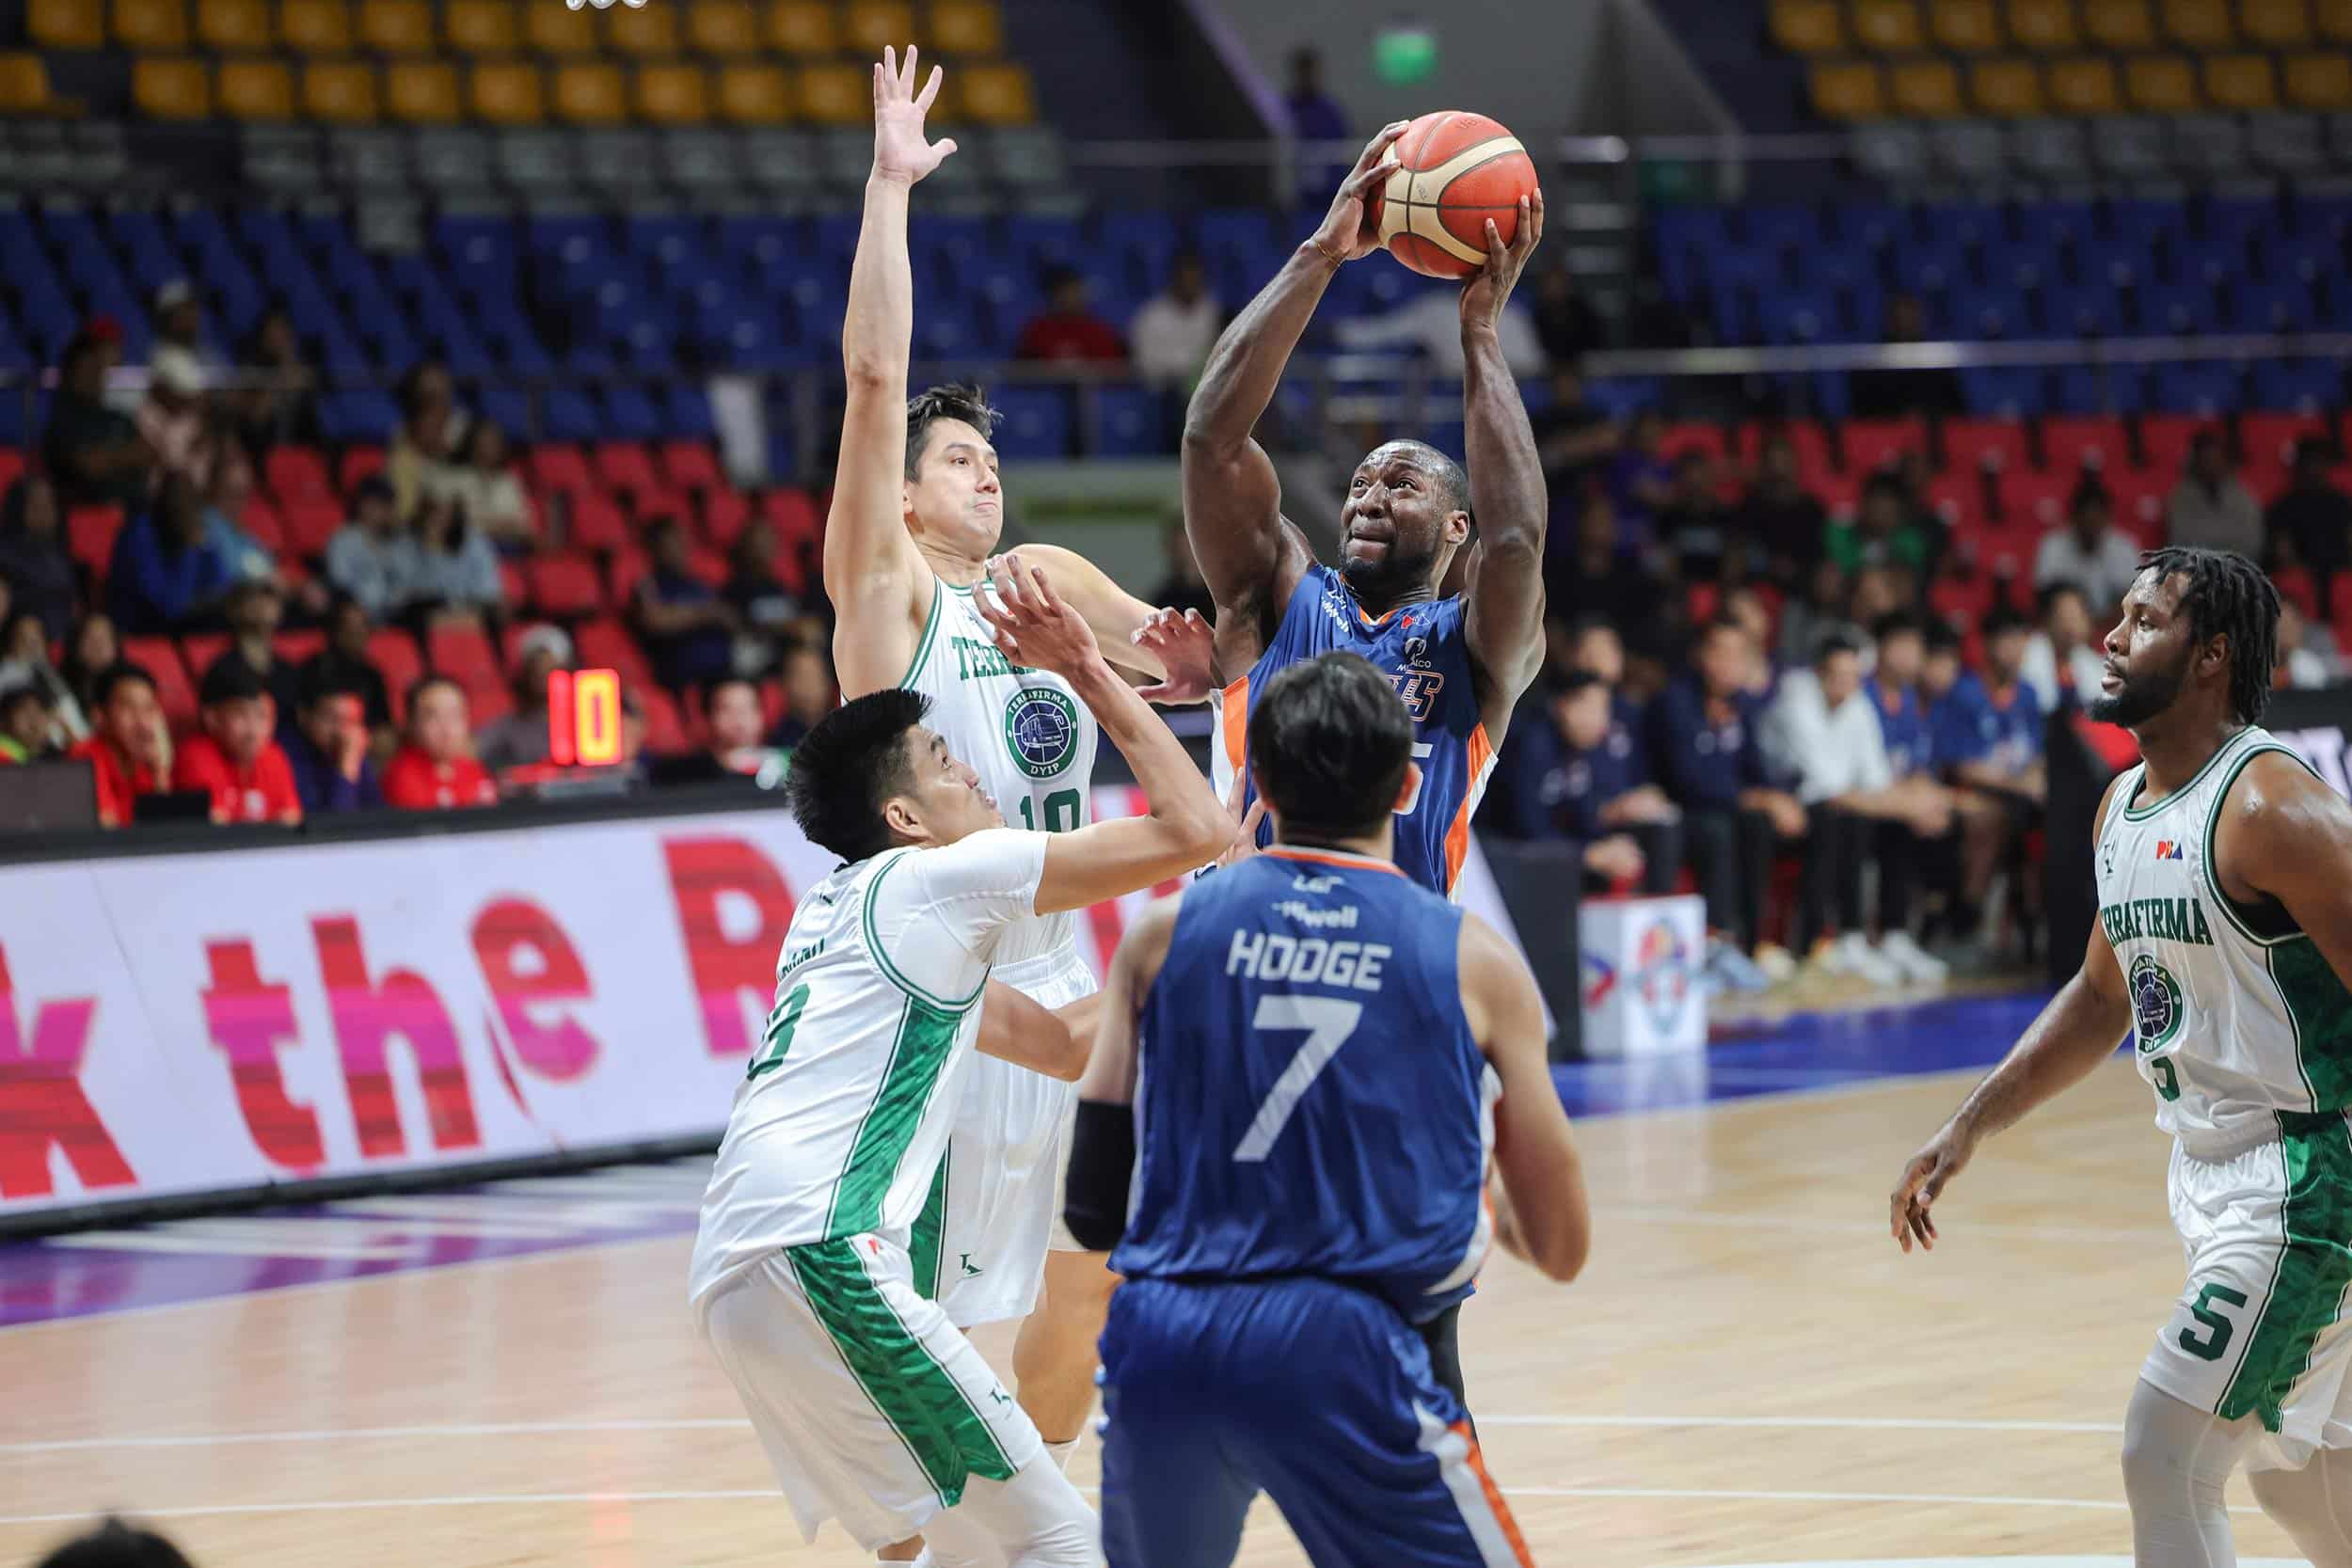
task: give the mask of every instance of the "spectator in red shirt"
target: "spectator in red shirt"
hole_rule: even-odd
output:
[[[1125,345],[1114,327],[1089,309],[1087,282],[1075,270],[1057,266],[1046,274],[1047,310],[1025,325],[1016,343],[1017,357],[1031,360],[1123,363],[1127,356]]]
[[[276,709],[266,680],[232,649],[213,660],[199,687],[203,731],[181,748],[171,771],[174,789],[205,791],[211,797],[213,820],[219,823],[301,822],[303,813],[288,756],[274,739]]]
[[[133,818],[136,797],[163,792],[171,770],[171,741],[153,679],[143,667],[129,661],[118,661],[97,675],[93,688],[94,736],[73,748],[69,755],[87,759],[93,766],[99,817],[109,828],[127,826]]]
[[[408,736],[385,771],[381,786],[386,802],[394,808],[415,810],[449,809],[493,805],[497,800],[496,787],[488,771],[471,755],[468,703],[463,688],[446,676],[429,675],[417,682],[408,695]]]

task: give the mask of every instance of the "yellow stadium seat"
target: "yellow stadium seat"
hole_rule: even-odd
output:
[[[2240,0],[2239,22],[2241,30],[2249,43],[2271,48],[2298,47],[2309,44],[2312,34],[2308,8],[2303,0]]]
[[[961,57],[994,57],[1004,54],[1001,14],[994,0],[935,0],[928,8],[928,30],[924,41],[946,55]]]
[[[2277,86],[2270,56],[2262,53],[2207,55],[2202,64],[2204,97],[2217,108],[2236,111],[2256,111],[2276,108],[2278,101]]]
[[[1897,113],[1916,118],[1950,118],[1963,112],[1958,70],[1943,59],[1921,59],[1896,62],[1889,72],[1889,97]]]
[[[839,45],[833,7],[821,0],[774,0],[768,12],[767,37],[771,46],[788,54],[811,57],[834,55]]]
[[[245,120],[287,120],[295,118],[295,102],[292,73],[286,65],[277,60],[244,57],[224,60],[219,67],[216,87],[221,114],[229,118]]]
[[[102,8],[93,0],[32,0],[27,20],[30,41],[48,48],[81,51],[100,49],[105,43]]]
[[[1870,61],[1816,63],[1809,71],[1809,91],[1814,107],[1826,118],[1852,120],[1876,119],[1885,113],[1883,83],[1880,68]]]
[[[794,117],[790,75],[781,68],[769,65],[735,64],[723,67],[719,77],[717,108],[720,118],[738,124],[770,124],[785,122]]]
[[[2303,109],[2334,111],[2352,107],[2352,56],[2338,53],[2298,55],[2288,57],[2284,63],[2284,96],[2291,104]]]
[[[871,119],[873,97],[869,67],[845,64],[815,64],[801,68],[796,96],[803,117],[825,124],[850,125]]]
[[[2163,31],[2169,40],[2196,52],[2230,48],[2235,44],[2235,34],[2228,0],[2162,0]]]
[[[208,70],[202,61],[189,58],[143,57],[133,62],[133,102],[140,113],[152,119],[191,120],[209,119],[212,111],[211,87]]]
[[[2185,113],[2201,107],[2194,69],[2185,57],[2174,55],[2153,55],[2131,58],[2125,66],[2125,92],[2134,108],[2150,113]]]
[[[444,35],[451,50],[461,55],[494,55],[514,52],[520,43],[520,29],[512,0],[447,0],[443,15]]]
[[[1931,35],[1938,45],[1947,49],[1969,53],[1984,53],[1999,48],[2002,42],[1997,9],[1993,0],[1932,0],[1930,19]]]
[[[628,83],[621,66],[603,62],[569,62],[555,69],[554,105],[557,118],[577,124],[612,125],[628,117]]]
[[[2009,57],[1977,62],[1969,70],[1970,96],[1979,112],[2008,118],[2025,118],[2040,115],[2044,108],[2040,69],[2032,58]]]
[[[1861,47],[1882,53],[1914,53],[1924,46],[1924,36],[1915,0],[1854,0],[1852,18],[1854,38]]]
[[[696,0],[687,16],[690,46],[700,53],[720,57],[747,56],[758,53],[761,47],[758,13],[749,0]]]
[[[2005,14],[2008,34],[2018,46],[2038,53],[2056,53],[2074,50],[2081,42],[2071,0],[2007,0]]]
[[[2103,56],[2083,56],[2056,60],[2049,65],[2046,79],[2047,97],[2054,112],[2066,115],[2103,115],[2116,112],[2121,103],[2113,64]]]
[[[962,70],[955,107],[962,118],[991,126],[1016,126],[1033,124],[1038,118],[1032,81],[1026,67],[1004,63],[968,66]]]
[[[112,0],[112,39],[117,45],[136,51],[172,51],[187,48],[189,40],[183,0]]]
[[[536,53],[563,55],[595,54],[601,48],[594,13],[586,10],[573,10],[559,0],[529,0],[523,23],[527,47]]]
[[[27,53],[0,54],[0,113],[23,115],[45,112],[52,106],[45,63],[40,55]]]
[[[1804,55],[1835,54],[1847,48],[1843,9],[1836,0],[1773,0],[1770,12],[1770,35],[1779,48]]]
[[[387,68],[385,87],[386,108],[390,119],[406,122],[431,124],[452,124],[463,119],[464,112],[456,65],[444,59],[394,61]]]
[[[535,125],[546,118],[540,71],[534,62],[486,61],[474,64],[469,74],[469,92],[470,108],[475,117],[492,123],[509,125]]]
[[[279,36],[287,47],[300,54],[343,54],[351,51],[353,40],[348,9],[343,0],[281,0]]]
[[[431,52],[435,46],[434,12],[428,0],[359,0],[358,27],[363,46],[389,54],[420,54]]]
[[[2148,0],[2085,0],[2085,31],[2093,43],[2111,50],[2134,50],[2153,48],[2156,42],[2156,33]]]
[[[302,105],[306,118],[332,123],[352,124],[373,123],[378,117],[378,92],[375,70],[368,62],[347,59],[319,59],[305,66],[302,76]]]
[[[675,7],[648,5],[640,9],[618,6],[607,13],[607,28],[610,44],[620,54],[637,56],[669,56],[679,51]]]
[[[917,43],[912,7],[903,0],[850,0],[845,9],[842,31],[845,44],[852,51],[878,58],[884,47],[895,47],[902,53],[910,43]]]
[[[268,0],[197,0],[196,22],[198,39],[206,47],[223,51],[269,49],[275,43]]]
[[[708,87],[704,69],[698,64],[672,62],[641,66],[636,72],[633,86],[635,112],[640,119],[658,124],[696,124],[709,119]]]
[[[2352,0],[2313,0],[2316,30],[2321,38],[2335,42],[2352,44]]]

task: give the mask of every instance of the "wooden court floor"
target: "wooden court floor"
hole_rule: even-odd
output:
[[[1971,1075],[1887,1080],[1848,1090],[1586,1121],[1580,1128],[1598,1205],[1594,1262],[1576,1286],[1555,1288],[1503,1259],[1464,1316],[1464,1358],[1490,1463],[1540,1563],[1598,1567],[2129,1554],[2117,1465],[2120,1418],[2145,1349],[2180,1282],[2161,1187],[2167,1148],[2129,1066],[2118,1063],[1982,1154],[1941,1207],[1945,1242],[1932,1256],[1899,1256],[1884,1227],[1886,1185]],[[836,1531],[803,1548],[728,1388],[695,1338],[682,1300],[689,1242],[680,1236],[0,1333],[0,1565],[30,1561],[77,1516],[113,1506],[151,1514],[209,1568],[579,1565],[587,1568],[863,1562]],[[1261,1505],[1240,1560],[1258,1568],[1303,1562],[1276,1514]],[[2245,1557],[2292,1555],[2237,1482],[2231,1493]],[[1090,1445],[1073,1466],[1082,1485],[1097,1471]]]

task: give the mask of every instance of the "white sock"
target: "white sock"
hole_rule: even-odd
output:
[[[1048,1456],[1062,1472],[1066,1473],[1070,1462],[1081,1440],[1077,1438],[1057,1442],[1045,1442],[1043,1446]]]

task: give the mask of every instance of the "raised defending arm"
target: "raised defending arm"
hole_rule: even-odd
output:
[[[1499,745],[1514,705],[1539,670],[1543,656],[1545,595],[1542,559],[1549,502],[1540,454],[1499,333],[1504,304],[1542,235],[1545,207],[1540,191],[1521,201],[1515,239],[1506,248],[1491,220],[1486,225],[1487,263],[1465,283],[1461,297],[1466,455],[1478,543],[1467,592],[1465,629],[1489,739]]]

